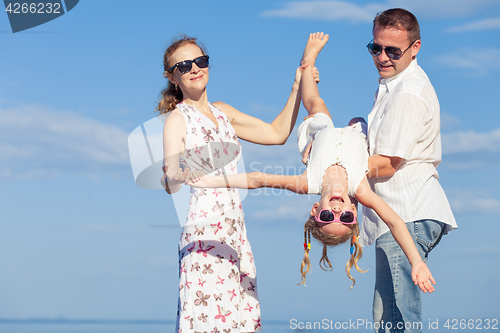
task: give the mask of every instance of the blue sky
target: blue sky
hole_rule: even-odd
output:
[[[424,320],[500,318],[500,294],[497,282],[500,272],[497,216],[500,212],[499,168],[500,134],[498,97],[500,66],[500,4],[497,0],[347,1],[189,1],[108,1],[86,0],[60,18],[24,32],[12,34],[6,13],[0,15],[0,318],[175,319],[177,300],[177,244],[180,233],[172,199],[161,190],[146,190],[135,185],[127,147],[128,135],[138,126],[154,117],[155,105],[166,82],[162,75],[162,56],[171,39],[182,33],[197,37],[205,44],[211,63],[208,93],[210,101],[221,100],[262,120],[271,121],[286,102],[308,33],[321,30],[331,35],[317,62],[321,74],[320,92],[329,107],[335,123],[343,126],[353,116],[368,116],[377,86],[377,73],[365,46],[371,40],[371,21],[378,11],[397,6],[411,10],[421,22],[422,47],[417,59],[430,78],[440,99],[442,118],[443,160],[438,170],[460,228],[448,234],[431,254],[429,265],[438,284],[433,295],[424,295]],[[334,272],[324,272],[319,269],[320,245],[313,242],[313,272],[308,278],[308,287],[297,286],[302,252],[303,223],[315,198],[274,191],[249,192],[243,203],[249,235],[257,265],[259,293],[264,320],[370,320],[375,268],[373,247],[366,248],[361,267],[370,269],[366,274],[354,273],[358,284],[349,291],[350,281],[343,272],[349,249],[343,246],[330,251]],[[285,146],[269,147],[244,144],[243,152],[247,171],[292,172],[301,168],[294,132]]]

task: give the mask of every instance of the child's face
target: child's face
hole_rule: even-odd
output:
[[[348,180],[346,170],[341,166],[337,165],[333,165],[326,170],[323,179],[320,201],[314,204],[310,214],[317,217],[322,210],[330,210],[334,212],[336,218],[338,218],[343,211],[352,211],[357,219],[357,212],[348,195]],[[356,224],[345,225],[339,222],[325,223],[316,222],[317,226],[320,227],[323,232],[330,235],[342,235],[349,232]]]
[[[311,212],[311,215],[318,217],[319,213],[323,210],[330,210],[334,212],[336,218],[338,218],[342,212],[347,211],[352,211],[357,220],[357,213],[355,205],[352,204],[347,194],[345,197],[340,196],[336,196],[328,197],[322,196],[321,200],[313,205]],[[350,232],[352,228],[354,228],[356,224],[348,224],[348,225],[338,222],[327,223],[315,222],[317,226],[321,229],[323,233],[334,236],[339,236]]]

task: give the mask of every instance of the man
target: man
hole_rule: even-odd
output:
[[[379,86],[373,108],[368,117],[368,136],[370,155],[368,176],[373,190],[394,209],[405,222],[422,258],[426,262],[428,254],[448,231],[458,227],[444,192],[439,183],[436,168],[441,160],[441,148],[439,102],[433,87],[424,71],[417,64],[416,56],[421,46],[419,25],[414,15],[403,9],[391,9],[376,15],[373,27],[373,41],[367,45],[379,74]],[[363,207],[363,219],[360,243],[365,247],[376,241],[376,280],[373,310],[375,332],[420,332],[422,327],[420,290],[411,280],[411,266],[386,226],[372,210]]]

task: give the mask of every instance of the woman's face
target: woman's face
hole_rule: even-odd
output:
[[[208,67],[204,68],[199,68],[193,61],[191,70],[185,74],[180,73],[179,69],[176,67],[172,73],[167,74],[168,79],[174,84],[177,84],[184,94],[188,93],[192,90],[203,90],[208,83],[209,75]],[[172,54],[170,67],[184,60],[193,60],[204,55],[201,49],[196,45],[191,43],[187,43],[180,47]]]

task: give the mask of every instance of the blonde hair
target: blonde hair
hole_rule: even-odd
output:
[[[352,288],[355,284],[355,279],[351,276],[350,271],[353,266],[361,273],[365,273],[367,270],[364,271],[357,265],[362,256],[363,250],[357,241],[359,234],[359,223],[357,223],[346,234],[340,235],[329,235],[323,232],[321,228],[317,226],[314,216],[310,216],[304,226],[304,256],[302,261],[300,270],[301,274],[301,284],[305,285],[306,279],[306,275],[311,269],[311,263],[309,257],[309,253],[311,246],[311,235],[323,244],[322,256],[319,262],[319,266],[324,270],[333,270],[333,268],[327,254],[327,246],[335,246],[344,243],[351,238],[351,255],[346,265],[345,270],[349,278],[353,283]],[[351,198],[351,201],[357,204],[356,200]]]
[[[159,102],[155,111],[157,111],[161,114],[171,111],[175,109],[178,103],[182,102],[183,98],[183,94],[181,90],[175,85],[168,81],[167,88],[163,89],[161,93],[161,99]],[[178,39],[174,40],[164,53],[163,61],[164,65],[164,77],[171,73],[169,70],[174,64],[171,63],[171,57],[176,50],[182,46],[188,44],[192,44],[198,46],[204,55],[206,55],[205,48],[198,43],[196,38],[185,36],[187,35],[183,35]]]

